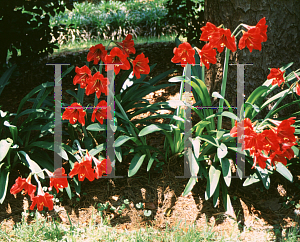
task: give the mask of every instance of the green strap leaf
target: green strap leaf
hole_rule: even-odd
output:
[[[188,182],[183,193],[183,196],[186,196],[193,188],[197,181],[197,178],[195,177],[191,177]]]
[[[246,179],[243,184],[243,186],[248,186],[255,183],[259,182],[261,180],[257,177],[259,176],[255,173],[253,174],[252,174],[247,178]]]
[[[222,172],[225,183],[227,187],[229,187],[231,182],[231,172],[230,161],[226,158],[224,158],[220,160],[221,162]]]
[[[185,80],[186,79],[182,76],[176,76],[171,78],[167,81],[172,82],[181,82]]]
[[[54,144],[53,142],[43,141],[37,141],[32,143],[27,147],[32,147],[34,146],[45,149],[49,150],[54,151]],[[62,152],[61,157],[66,160],[68,160],[68,156],[64,149],[61,149]],[[60,155],[59,153],[58,155]]]
[[[219,182],[219,178],[220,178],[221,171],[219,167],[217,168],[213,165],[211,165],[209,171],[209,179],[207,181],[207,185],[205,195],[205,200],[208,200],[214,193],[216,189]]]
[[[146,154],[145,154],[141,156],[141,155],[137,153],[132,160],[130,164],[128,173],[128,177],[131,177],[136,174],[139,169],[141,166],[146,156]]]
[[[286,178],[288,180],[291,182],[293,182],[293,176],[290,172],[286,167],[285,165],[284,165],[280,162],[279,161],[276,165],[276,171]]]
[[[202,135],[197,137],[201,138],[200,139],[205,141],[217,147],[219,147],[218,141],[213,137],[208,135]]]
[[[117,158],[121,163],[122,161],[122,151],[121,147],[116,147],[115,150],[115,154]]]
[[[18,133],[18,128],[16,126],[12,125],[7,121],[5,121],[4,124],[6,127],[9,127],[9,129],[12,135],[13,141],[15,143],[17,143]]]
[[[172,130],[172,126],[168,124],[152,124],[148,126],[147,126],[140,131],[138,135],[138,136],[142,137],[141,136],[149,135],[148,134],[163,130],[170,131]]]
[[[270,179],[268,171],[259,167],[260,166],[256,166],[256,170],[255,171],[257,174],[259,178],[262,182],[265,188],[268,190],[270,186]]]
[[[36,113],[42,113],[45,111],[42,109],[27,109],[25,110],[16,116],[15,118],[19,118],[19,117],[27,114]]]
[[[219,112],[215,114],[209,116],[204,119],[207,119],[219,116],[223,116],[239,121],[239,118],[234,114],[230,112],[226,111],[222,112]]]
[[[198,158],[199,158],[200,152],[200,144],[201,142],[199,137],[197,137],[193,139],[192,142],[194,153],[195,157]]]
[[[0,162],[5,158],[12,144],[13,143],[8,141],[10,140],[7,141],[7,139],[4,139],[0,141]],[[12,141],[11,138],[10,141]]]
[[[70,185],[68,182],[68,187],[65,188],[65,189],[70,200],[72,199],[72,195],[70,187]]]
[[[269,87],[265,86],[261,86],[257,88],[251,93],[251,94],[248,98],[246,102],[253,104],[255,103],[255,101],[259,99],[263,94],[264,93],[268,91],[269,89]],[[252,107],[248,105],[245,109],[245,118],[252,118],[247,116],[250,116],[248,115],[251,110],[251,114],[252,113],[251,108]],[[262,109],[261,107],[260,110]]]
[[[220,143],[222,144],[217,148],[217,153],[218,157],[220,160],[226,156],[228,152],[227,147],[224,143]]]
[[[219,182],[214,193],[213,198],[213,204],[215,208],[218,204],[219,192]]]
[[[30,158],[28,154],[23,151],[19,151],[20,154],[24,155],[25,158],[29,165],[29,167],[33,173],[37,174],[40,178],[45,179],[44,174],[42,170],[37,163]]]
[[[227,213],[231,216],[235,218],[236,216],[234,212],[233,206],[232,206],[229,194],[228,193],[227,189],[224,183],[222,181],[221,185],[222,183],[222,189],[223,201],[224,207]]]
[[[10,175],[9,169],[2,169],[1,173],[0,174],[0,203],[1,205],[4,201],[6,196],[7,190],[9,179],[9,173]]]
[[[19,114],[23,106],[27,100],[42,89],[44,89],[46,87],[54,87],[54,82],[46,82],[48,83],[44,83],[35,88],[22,99],[20,103],[17,111],[17,115]]]
[[[9,69],[5,71],[3,75],[1,76],[0,81],[0,96],[2,92],[3,91],[5,86],[9,84],[9,79],[11,76],[14,70],[16,69],[17,65],[15,65],[9,68]]]
[[[156,152],[154,152],[149,161],[147,167],[147,172],[150,170],[153,163],[158,153]]]
[[[101,144],[95,147],[95,148],[88,151],[91,156],[95,156],[96,155],[100,152],[104,150],[105,150],[106,146],[106,143],[102,144]]]
[[[122,145],[129,140],[131,140],[135,137],[130,137],[125,135],[121,135],[123,136],[120,136],[115,140],[114,147],[118,147]]]

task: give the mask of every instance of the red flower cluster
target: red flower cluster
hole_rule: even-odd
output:
[[[272,85],[274,85],[278,84],[279,88],[281,84],[285,82],[284,75],[285,71],[281,71],[280,68],[273,68],[270,70],[270,74],[267,77],[267,79],[272,79]]]
[[[244,132],[244,136],[243,149],[247,149],[250,150],[250,155],[254,156],[253,169],[257,164],[264,170],[266,166],[266,162],[269,158],[271,165],[275,165],[278,161],[285,165],[287,164],[286,158],[290,159],[294,157],[294,153],[291,147],[297,144],[296,142],[296,137],[294,136],[295,128],[290,125],[295,124],[295,116],[286,120],[280,121],[271,120],[272,123],[276,125],[276,127],[270,125],[271,129],[258,133],[255,132],[254,125],[248,117],[243,122],[239,123],[235,122],[235,127],[231,128],[230,135],[233,137],[237,137],[237,132]],[[262,150],[264,153],[263,155]]]
[[[197,51],[200,57],[201,61],[201,66],[203,63],[208,70],[209,68],[209,63],[216,64],[217,61],[216,56],[216,50],[211,47],[210,44],[205,44],[201,51],[197,47]]]
[[[267,28],[266,21],[265,17],[258,22],[256,26],[251,26],[243,24],[242,26],[243,26],[248,30],[247,32],[243,31],[243,35],[239,42],[239,49],[243,49],[247,46],[250,52],[254,49],[261,51],[261,43],[267,41],[267,34],[266,36]]]
[[[111,109],[109,106],[107,109],[107,102],[103,100],[101,101],[100,101],[94,110],[92,116],[92,122],[96,121],[95,120],[95,117],[99,122],[99,123],[103,124],[103,120],[109,118],[111,121],[112,117],[111,112],[110,113]]]
[[[31,184],[31,174],[27,179],[19,177],[16,179],[15,183],[10,190],[11,195],[12,194],[16,194],[24,190],[24,196],[27,192],[30,197],[32,202],[30,209],[33,210],[36,204],[39,211],[43,210],[43,206],[48,207],[49,211],[53,209],[53,195],[52,195],[47,192],[45,193],[42,189],[41,185],[39,184],[37,196],[33,196],[36,190],[36,186]],[[65,172],[64,168],[58,168],[52,173],[46,170],[48,174],[50,177],[50,185],[49,190],[51,191],[53,186],[54,187],[56,188],[57,193],[59,192],[58,188],[64,188],[68,186],[67,176]]]
[[[270,70],[270,74],[267,77],[267,79],[272,80],[272,85],[274,85],[278,84],[279,88],[283,82],[284,84],[285,82],[285,80],[284,75],[285,71],[281,71],[280,68],[273,68]],[[294,72],[295,77],[296,75],[297,81],[295,85],[295,93],[300,96],[300,77]]]
[[[97,179],[101,177],[104,173],[109,174],[111,173],[112,169],[110,161],[106,159],[102,160],[101,162],[97,159],[88,154],[88,150],[87,153],[80,163],[76,162],[75,161],[74,167],[70,173],[69,174],[71,178],[76,175],[78,175],[78,181],[83,181],[86,177],[89,181],[93,181],[95,178]],[[92,165],[92,159],[96,165],[93,170]]]
[[[294,74],[296,77],[298,81],[297,80],[296,89],[296,94],[300,96],[300,78],[295,72]]]
[[[232,35],[230,30],[217,27],[213,24],[208,22],[205,26],[201,28],[202,33],[200,39],[200,40],[205,41],[209,41],[209,44],[211,48],[217,48],[218,52],[222,53],[225,46],[233,52],[235,52],[237,48],[236,45],[235,41],[235,37],[233,36]]]
[[[195,47],[200,57],[200,63],[205,65],[208,70],[209,68],[209,63],[216,64],[216,51],[213,49],[216,48],[219,53],[223,52],[225,46],[233,52],[235,52],[237,49],[234,35],[232,35],[230,30],[215,26],[213,23],[207,22],[206,26],[201,28],[202,33],[200,39],[202,41],[208,41],[201,50]],[[249,30],[247,32],[243,31],[243,36],[239,42],[239,48],[242,49],[247,46],[251,53],[253,49],[261,50],[261,42],[265,42],[267,39],[266,30],[267,32],[267,27],[265,17],[258,22],[256,26],[242,25]],[[194,56],[195,52],[189,43],[185,42],[178,46],[178,48],[175,47],[173,51],[175,56],[170,60],[174,63],[181,63],[182,67],[187,63],[191,64],[195,64]]]
[[[116,75],[122,70],[130,70],[130,64],[127,58],[128,58],[130,54],[135,54],[136,52],[134,46],[134,42],[132,39],[132,35],[128,34],[125,39],[121,42],[113,42],[119,47],[114,47],[108,55],[105,47],[101,44],[91,47],[87,57],[87,61],[94,61],[94,64],[98,64],[101,59],[105,64],[110,64],[114,64],[114,70]],[[130,60],[133,65],[133,71],[138,80],[140,78],[140,74],[149,74],[150,68],[148,64],[149,62],[148,58],[144,58],[144,53],[141,59],[141,55],[137,56],[135,60]],[[85,68],[83,72],[79,74],[79,76],[74,78],[74,84],[81,83],[80,81],[85,82],[87,81],[87,77],[90,72]],[[84,89],[84,84],[80,86]],[[105,69],[107,72],[107,65],[106,65]],[[76,71],[77,76],[79,72]]]
[[[92,156],[87,153],[85,157],[81,163],[75,162],[74,167],[69,174],[71,178],[78,174],[79,181],[83,181],[85,177],[92,182],[95,178],[97,179],[101,178],[105,174],[110,174],[112,170],[111,164],[109,160],[105,159],[100,162],[99,160]],[[42,188],[39,182],[38,191],[36,197],[34,194],[36,190],[36,186],[31,184],[31,173],[27,179],[19,177],[16,179],[15,184],[11,187],[10,192],[12,194],[16,194],[24,190],[23,194],[26,195],[27,192],[30,197],[32,202],[30,209],[33,210],[36,204],[39,211],[42,211],[44,206],[51,210],[53,209],[53,195],[47,192],[45,193]],[[56,169],[53,173],[45,169],[48,174],[50,178],[50,184],[49,191],[51,191],[53,187],[56,189],[57,193],[59,193],[59,189],[62,189],[68,187],[67,175],[63,167]],[[92,167],[92,159],[95,164],[94,170]]]
[[[209,63],[216,64],[217,60],[216,59],[216,52],[215,47],[220,53],[226,47],[233,51],[236,51],[235,37],[231,35],[230,30],[216,27],[213,23],[207,22],[206,26],[201,27],[202,33],[200,40],[205,41],[210,41],[200,50],[195,47],[200,57],[201,65],[204,64],[208,70],[209,68]],[[178,48],[174,47],[174,56],[171,61],[174,63],[179,63],[183,66],[188,63],[195,65],[195,59],[194,57],[195,51],[188,42],[186,42],[179,45]]]
[[[134,47],[134,41],[132,39],[132,35],[130,34],[128,34],[125,39],[121,42],[115,42],[116,45],[120,47],[124,54],[127,55],[128,58],[131,53],[134,54],[136,53],[136,51]]]
[[[107,52],[102,44],[91,47],[87,57],[87,61],[93,61],[96,65],[101,59],[106,64],[110,64],[114,64],[115,75],[119,73],[121,69],[126,70],[130,69],[130,64],[127,59],[131,53],[135,54],[134,42],[131,35],[129,33],[124,41],[120,42],[114,42],[120,47],[114,47],[108,55]],[[76,74],[73,80],[73,85],[80,84],[80,88],[85,88],[86,95],[90,95],[96,93],[98,100],[103,92],[107,97],[108,93],[107,85],[109,84],[108,78],[97,72],[92,76],[91,71],[86,65],[80,68],[76,66],[75,70]],[[71,124],[75,124],[78,120],[84,127],[85,123],[85,117],[86,113],[81,105],[77,103],[74,103],[66,109],[62,116],[62,120],[69,120]],[[133,74],[139,79],[141,74],[149,74],[150,70],[148,57],[146,59],[143,53],[138,55],[135,60],[130,60],[133,66]],[[112,119],[110,112],[110,107],[107,115],[107,103],[104,101],[99,102],[96,107],[102,107],[102,109],[95,109],[92,115],[92,120],[94,123],[95,118],[103,125],[103,119],[109,118]],[[107,65],[106,65],[105,69],[107,72]]]
[[[84,116],[85,118],[86,113],[87,112],[83,111],[83,107],[77,103],[73,103],[72,105],[65,109],[67,110],[63,113],[62,118],[64,120],[70,120],[68,121],[72,124],[74,124],[78,121],[77,120],[84,126],[85,125],[85,121]]]
[[[215,47],[217,49],[219,53],[223,52],[225,46],[233,52],[235,52],[237,48],[236,45],[234,36],[232,36],[231,32],[229,29],[225,29],[218,27],[217,27],[213,24],[209,22],[207,22],[206,26],[202,27],[201,29],[202,33],[200,39],[202,41],[208,41],[201,50],[197,49],[199,55],[201,60],[201,65],[204,64],[208,70],[209,68],[209,63],[214,64],[216,64],[217,60],[216,59],[216,52]]]
[[[174,63],[180,63],[183,68],[187,63],[194,65],[195,65],[195,61],[194,54],[195,56],[195,51],[192,47],[188,42],[184,42],[177,47],[175,47],[173,51],[174,55],[174,57],[170,60]]]

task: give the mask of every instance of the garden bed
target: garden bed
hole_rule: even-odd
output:
[[[238,235],[245,241],[252,241],[275,240],[280,237],[284,228],[294,226],[295,212],[300,211],[294,208],[300,202],[299,189],[295,184],[299,184],[300,167],[293,167],[293,173],[294,183],[287,182],[280,174],[274,174],[271,178],[271,185],[269,190],[262,189],[260,182],[244,188],[240,179],[234,179],[231,185],[228,189],[234,209],[238,215],[236,221],[226,214],[221,201],[214,209],[211,199],[205,202],[204,194],[207,180],[199,180],[190,194],[183,198],[182,193],[189,179],[175,177],[183,175],[183,158],[175,158],[169,163],[164,165],[162,173],[151,170],[147,173],[145,163],[134,177],[127,178],[127,173],[131,156],[124,157],[124,161],[116,164],[116,175],[125,177],[117,179],[101,179],[90,182],[86,180],[82,183],[82,195],[69,200],[66,194],[59,193],[60,202],[56,203],[54,210],[46,213],[50,220],[56,218],[64,224],[70,227],[67,211],[73,224],[88,224],[92,216],[96,223],[101,223],[101,217],[97,212],[97,204],[109,202],[110,206],[118,207],[123,205],[126,198],[129,202],[120,214],[109,209],[102,213],[107,217],[110,225],[120,229],[134,230],[150,224],[157,229],[164,229],[170,226],[178,225],[184,229],[184,223],[189,224],[195,223],[200,228],[207,226],[206,220],[211,224],[215,223],[214,230],[223,233],[227,238],[231,233]],[[22,76],[13,78],[0,97],[1,109],[5,111],[16,112],[20,101],[28,92],[38,85],[47,81],[53,81],[54,76],[53,67],[46,66],[46,63],[69,63],[78,67],[84,66],[88,50],[75,53],[66,53],[42,60],[39,66],[27,67]],[[149,59],[150,65],[158,63],[154,70],[149,76],[153,77],[173,67],[179,70],[178,76],[182,74],[182,68],[171,63],[175,43],[156,43],[152,44],[136,45],[136,54],[144,53]],[[10,230],[14,224],[21,221],[21,213],[28,208],[28,201],[19,193],[16,199],[8,192],[7,196],[0,208],[0,220],[2,224],[2,230],[6,229]],[[164,101],[175,98],[179,91],[180,83],[175,86],[157,91],[148,96],[151,102]],[[63,79],[63,95],[68,100],[69,96],[65,95],[65,90],[77,88],[73,85],[73,78],[76,72],[72,72]],[[163,150],[163,139],[158,135],[152,134],[150,144]],[[12,186],[18,175],[17,170],[12,173],[8,189]],[[151,216],[145,216],[144,210],[151,210]],[[136,204],[143,203],[144,207],[139,209]],[[165,84],[171,76],[161,81]],[[27,221],[31,221],[30,215]]]

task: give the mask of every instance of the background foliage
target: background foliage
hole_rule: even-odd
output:
[[[65,6],[71,9],[72,5],[68,3],[62,3],[58,0],[43,0],[35,1],[13,0],[8,1],[0,1],[0,36],[1,40],[0,51],[0,69],[5,65],[8,51],[12,52],[12,57],[9,62],[15,63],[28,62],[32,62],[36,61],[38,57],[42,57],[47,56],[48,52],[53,53],[53,49],[58,47],[56,47],[55,43],[50,43],[51,39],[51,34],[58,37],[58,26],[50,28],[49,24],[50,16],[53,16],[57,13],[65,11]],[[18,58],[18,50],[22,54]]]
[[[168,12],[167,17],[170,25],[175,25],[175,29],[178,33],[184,37],[187,37],[187,41],[191,44],[199,44],[199,41],[201,33],[201,28],[204,24],[204,0],[168,0],[167,5]]]

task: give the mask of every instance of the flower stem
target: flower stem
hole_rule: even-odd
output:
[[[239,24],[232,33],[232,36],[235,34],[239,27],[243,25],[244,24]]]
[[[223,76],[221,90],[221,96],[224,98],[225,98],[226,85],[227,81],[228,66],[230,51],[227,47],[225,50],[225,58],[223,72]],[[222,116],[220,116],[218,117],[217,130],[220,130],[222,127]],[[223,108],[224,100],[224,99],[220,99],[219,102],[219,108]]]

